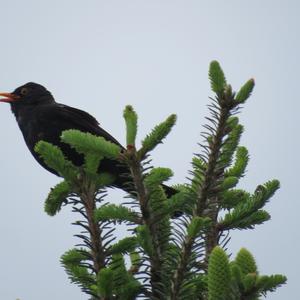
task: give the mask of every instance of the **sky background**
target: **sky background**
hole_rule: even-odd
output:
[[[86,1],[31,1],[0,0],[0,29],[1,43],[0,54],[1,76],[0,90],[11,91],[30,80],[46,86],[58,101],[88,111],[97,118],[103,127],[124,144],[125,132],[122,112],[126,104],[133,105],[139,116],[139,141],[155,125],[172,113],[179,115],[177,124],[165,143],[152,152],[155,166],[171,167],[175,173],[172,183],[186,182],[192,154],[199,151],[197,143],[202,141],[200,135],[207,113],[208,96],[212,95],[207,75],[210,60],[219,60],[233,89],[238,89],[248,79],[254,76],[256,83],[255,91],[240,115],[241,122],[246,128],[240,143],[248,148],[251,158],[246,176],[239,186],[252,192],[257,185],[274,178],[281,180],[281,188],[266,207],[273,219],[251,231],[233,232],[229,248],[234,254],[242,247],[246,247],[254,254],[262,274],[282,273],[288,276],[288,284],[272,294],[268,294],[267,299],[299,299],[299,213],[300,209],[299,198],[299,96],[300,10],[298,1],[255,0],[251,1],[132,0]],[[0,157],[1,161],[0,178],[1,197],[0,228],[1,232],[0,261],[0,299],[7,300],[54,300],[87,300],[87,296],[81,293],[78,287],[70,283],[59,261],[60,256],[79,241],[71,236],[79,229],[69,224],[76,219],[68,207],[55,217],[49,217],[42,209],[50,187],[61,180],[39,166],[28,151],[8,105],[0,104]],[[108,199],[120,203],[124,194],[114,190]]]

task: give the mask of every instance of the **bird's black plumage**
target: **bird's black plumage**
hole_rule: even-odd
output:
[[[70,129],[75,129],[95,135],[104,137],[108,141],[112,142],[123,148],[119,142],[107,132],[99,126],[98,121],[91,115],[83,111],[63,104],[57,103],[51,93],[44,86],[30,82],[18,88],[13,93],[1,93],[0,95],[8,97],[5,99],[1,99],[0,102],[10,102],[12,113],[14,114],[27,146],[34,157],[43,167],[54,174],[58,175],[56,171],[48,167],[34,150],[36,143],[41,140],[49,142],[61,148],[66,158],[78,166],[83,165],[83,156],[79,154],[67,144],[63,143],[60,139],[62,131]],[[107,172],[117,177],[113,185],[126,191],[130,178],[125,175],[130,173],[126,166],[109,159],[102,159],[99,169],[103,172]],[[175,192],[172,188],[165,186],[165,190],[169,196]]]

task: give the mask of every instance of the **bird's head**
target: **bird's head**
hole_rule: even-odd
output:
[[[19,106],[36,105],[50,103],[54,102],[54,98],[51,94],[46,88],[39,84],[31,82],[24,84],[16,89],[11,93],[0,93],[0,97],[1,96],[5,98],[0,98],[0,102],[4,102],[9,103],[11,104],[12,108]]]

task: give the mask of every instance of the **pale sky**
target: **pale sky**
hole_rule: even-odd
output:
[[[244,246],[256,257],[261,274],[283,273],[288,277],[288,284],[266,298],[272,300],[299,298],[299,217],[300,205],[298,189],[299,167],[299,80],[300,26],[298,1],[255,0],[251,1],[142,0],[38,1],[0,0],[1,72],[0,91],[11,91],[30,80],[46,86],[53,94],[57,101],[86,110],[96,117],[104,128],[124,144],[125,134],[122,112],[126,104],[133,105],[139,116],[139,140],[153,127],[172,113],[178,114],[178,122],[166,142],[153,152],[153,163],[157,166],[171,167],[175,174],[172,183],[186,182],[193,153],[200,151],[197,143],[202,141],[200,135],[211,93],[207,74],[209,62],[216,59],[220,62],[230,83],[237,90],[248,78],[255,77],[256,85],[253,95],[243,109],[240,119],[245,128],[241,144],[248,148],[251,158],[246,176],[239,186],[252,192],[257,185],[274,178],[281,180],[281,189],[266,207],[273,219],[251,231],[233,232],[229,248],[234,254]],[[68,207],[53,218],[43,212],[44,201],[51,187],[61,180],[39,166],[28,151],[8,105],[1,103],[0,153],[1,161],[0,178],[1,196],[0,299],[7,300],[61,300],[65,299],[84,300],[88,298],[76,285],[71,284],[59,262],[60,256],[79,241],[71,236],[79,229],[69,224],[76,219]],[[123,195],[120,191],[113,191],[107,200],[121,203]]]

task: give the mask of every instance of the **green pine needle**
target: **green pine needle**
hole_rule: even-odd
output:
[[[274,179],[267,182],[263,185],[260,185],[256,188],[255,195],[259,198],[261,202],[266,203],[275,193],[280,187],[280,183],[278,180]]]
[[[221,204],[222,208],[229,209],[231,209],[237,206],[237,205],[246,201],[251,197],[250,193],[240,189],[232,189],[228,190],[223,191],[220,196],[221,198]]]
[[[111,186],[114,181],[115,181],[116,177],[113,175],[109,173],[102,172],[102,173],[93,174],[92,179],[93,180],[95,181],[97,187],[100,188],[108,186]]]
[[[101,161],[102,157],[96,154],[92,153],[86,153],[85,156],[85,160],[84,167],[85,169],[88,174],[97,174],[98,169],[100,161]]]
[[[62,205],[66,199],[70,192],[70,188],[69,184],[65,181],[62,181],[62,182],[58,184],[53,188],[51,190],[45,202],[45,206],[44,207],[45,211],[48,215],[53,216],[60,211]]]
[[[146,136],[146,137],[142,142],[142,147],[139,151],[139,157],[142,158],[149,152],[153,150],[158,144],[162,143],[162,140],[168,135],[172,128],[175,124],[177,118],[175,114],[171,114],[165,121],[154,127],[150,134]]]
[[[131,268],[134,269],[138,270],[139,267],[142,261],[140,254],[136,252],[131,252],[129,256],[130,256]]]
[[[217,246],[213,250],[210,255],[209,259],[208,268],[208,300],[222,300],[229,299],[229,291],[231,277],[230,273],[229,262],[227,255],[221,247]]]
[[[118,296],[119,299],[126,300],[136,299],[137,294],[140,292],[141,288],[141,284],[126,270],[125,263],[123,256],[120,254],[114,254],[116,255],[112,255],[112,259],[111,266],[110,266],[114,273],[114,286],[115,292]]]
[[[258,274],[257,267],[254,257],[246,248],[241,248],[238,253],[235,259],[235,262],[239,267],[243,274],[254,273]]]
[[[43,141],[39,141],[35,146],[35,150],[42,158],[49,168],[56,170],[61,176],[70,181],[73,181],[76,176],[77,172],[77,168],[69,161],[65,158],[63,153],[60,148],[47,142]]]
[[[147,255],[152,256],[154,251],[153,246],[151,235],[148,228],[145,225],[141,225],[136,228],[138,242],[141,246]]]
[[[81,249],[77,249],[73,248],[75,249],[71,249],[64,253],[61,258],[61,262],[65,265],[71,266],[80,264],[83,261],[87,259],[88,255],[88,254],[85,250]]]
[[[231,188],[232,188],[237,185],[238,181],[238,178],[233,176],[231,176],[224,178],[224,179],[220,187],[222,191],[227,190]]]
[[[209,72],[209,77],[211,84],[211,89],[217,94],[221,94],[224,90],[226,86],[226,81],[224,73],[220,65],[217,61],[213,61],[210,63]]]
[[[263,185],[259,185],[253,195],[244,201],[239,203],[233,210],[225,215],[224,219],[220,222],[220,226],[225,230],[232,229],[242,229],[253,228],[254,225],[262,224],[264,222],[270,219],[270,215],[265,211],[261,209],[269,200],[274,194],[280,185],[279,180],[271,180]]]
[[[132,106],[128,105],[125,108],[123,115],[124,118],[126,123],[126,139],[127,145],[135,145],[135,143],[137,132],[137,115]]]
[[[221,150],[222,152],[219,160],[221,165],[225,167],[229,167],[232,161],[235,152],[237,148],[242,134],[244,129],[242,125],[238,124],[233,127],[224,142]]]
[[[122,221],[131,222],[135,223],[139,221],[139,217],[137,213],[123,206],[119,205],[112,204],[108,204],[96,209],[94,212],[94,217],[97,222],[104,221],[108,221],[112,220],[121,222]]]
[[[168,180],[173,176],[173,172],[168,168],[165,168],[159,167],[157,168],[153,168],[150,172],[146,177],[145,179],[145,183],[147,187],[154,187],[159,185],[163,182]]]
[[[110,268],[102,268],[97,275],[97,285],[99,293],[102,297],[109,298],[112,296],[113,291],[113,287],[114,283],[113,278],[114,274],[112,269]]]
[[[257,274],[255,273],[249,273],[245,275],[242,280],[244,292],[247,293],[253,292],[251,293],[254,294],[255,298],[254,299],[257,299],[257,292],[255,292],[255,285],[257,277]],[[249,299],[253,299],[254,298],[251,298]]]
[[[250,96],[252,92],[255,85],[255,83],[254,79],[250,79],[245,83],[236,95],[235,100],[240,103],[245,103],[245,102]]]
[[[239,118],[235,116],[230,116],[232,117],[229,117],[226,123],[226,124],[231,130],[235,128],[239,123]]]
[[[78,130],[67,130],[62,133],[61,137],[62,141],[69,144],[78,152],[84,154],[89,154],[91,153],[95,155],[99,155],[101,157],[105,157],[113,159],[117,159],[120,153],[121,149],[117,144],[110,142],[106,140],[102,137],[93,135],[89,133],[85,133]]]
[[[245,205],[239,206],[230,213],[226,214],[223,221],[221,221],[219,225],[221,226],[223,230],[236,229],[242,230],[245,229],[253,229],[255,225],[259,225],[271,219],[269,213],[263,210],[258,210],[251,213],[252,209],[252,204],[250,203],[245,203]]]
[[[132,253],[138,245],[138,243],[136,237],[125,237],[113,245],[112,246],[110,249],[110,253],[113,254],[121,254]]]
[[[210,218],[206,218],[195,216],[197,217],[193,217],[187,228],[187,232],[188,236],[192,239],[195,239],[200,233],[202,231],[209,226],[210,222],[211,222]]]
[[[81,261],[86,259],[86,256],[80,251],[76,249],[72,249],[68,251],[61,257],[61,262],[65,269],[71,281],[77,284],[78,284],[85,289],[90,290],[90,287],[96,283],[96,278],[94,275],[90,274],[87,267],[82,265],[81,266]]]
[[[225,172],[225,176],[234,176],[240,178],[243,176],[249,160],[249,157],[247,148],[243,147],[238,147],[236,151],[236,156],[234,165],[229,169]]]
[[[277,288],[286,283],[287,279],[286,276],[284,276],[280,274],[274,274],[276,275],[264,276],[259,276],[256,283],[256,287],[261,291],[264,296],[266,292],[274,292],[276,288]]]

